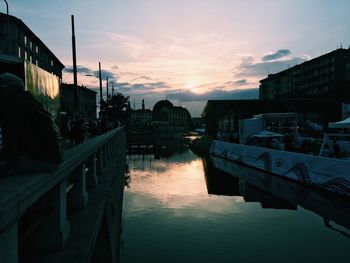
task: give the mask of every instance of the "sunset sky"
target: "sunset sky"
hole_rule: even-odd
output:
[[[193,117],[199,117],[207,99],[224,99],[257,98],[259,81],[271,73],[277,72],[340,47],[348,48],[350,44],[350,1],[345,0],[176,0],[55,0],[8,0],[10,14],[20,18],[54,53],[66,67],[63,77],[63,82],[72,83],[71,21],[70,15],[75,15],[76,43],[77,47],[78,83],[94,89],[99,90],[97,78],[84,75],[96,75],[99,61],[101,61],[105,76],[116,83],[117,91],[130,96],[132,106],[141,107],[141,100],[145,99],[146,108],[152,108],[155,102],[161,99],[169,99],[174,105],[182,105],[188,108]],[[5,3],[0,3],[1,12],[5,12]]]

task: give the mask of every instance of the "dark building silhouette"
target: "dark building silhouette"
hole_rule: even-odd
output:
[[[285,99],[283,100],[209,100],[206,105],[203,111],[203,116],[206,127],[206,131],[212,135],[216,135],[218,131],[237,133],[239,128],[239,120],[249,118],[256,114],[269,113],[292,112],[298,113],[300,122],[308,120],[321,124],[326,128],[328,123],[342,119],[343,104],[340,102],[324,99]]]
[[[196,117],[192,118],[193,129],[194,128],[202,128],[204,123],[203,122],[203,118],[199,117]]]
[[[97,92],[94,91],[83,86],[78,86],[78,91],[79,111],[80,117],[84,118],[88,120],[93,120],[97,118],[96,113],[96,96]],[[61,114],[66,114],[70,117],[75,112],[74,95],[74,84],[68,84],[62,83],[60,88],[61,102]]]
[[[145,109],[145,103],[143,98],[142,103],[142,108],[140,109],[132,109],[130,112],[130,116],[131,124],[134,128],[135,129],[144,129],[152,126],[152,111],[149,109]]]
[[[52,116],[59,127],[60,124],[60,108],[59,87],[62,80],[62,70],[64,66],[54,54],[50,50],[30,29],[23,21],[13,16],[0,13],[0,73],[8,72],[14,74],[22,79],[25,85],[25,90],[30,92],[43,106]]]
[[[191,124],[191,116],[187,109],[183,107],[179,106],[175,106],[168,100],[161,100],[156,103],[153,108],[153,125],[157,127],[161,126],[184,127],[185,129],[189,129]]]
[[[44,70],[57,76],[61,79],[62,77],[62,70],[64,66],[54,54],[49,49],[30,29],[23,21],[13,16],[0,13],[0,57],[5,58],[10,56],[13,61],[13,57],[18,58],[18,61],[28,61]]]
[[[350,48],[346,49],[340,48],[328,53],[290,68],[275,74],[271,74],[266,78],[260,81],[259,95],[260,99],[267,99],[296,98],[300,99],[305,98],[325,98],[339,100],[339,101],[350,100]]]

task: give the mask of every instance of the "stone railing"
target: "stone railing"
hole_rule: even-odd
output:
[[[52,207],[49,217],[42,221],[41,230],[37,233],[38,246],[45,249],[54,250],[63,249],[71,233],[71,225],[67,218],[67,213],[69,209],[84,209],[88,202],[88,189],[93,189],[99,186],[99,176],[103,176],[104,170],[112,160],[117,162],[116,154],[121,156],[117,161],[124,160],[126,144],[124,128],[119,128],[91,139],[69,150],[64,153],[64,161],[54,172],[50,173],[15,175],[15,176],[0,178],[0,262],[13,263],[18,262],[18,223],[22,216],[25,215],[28,209],[47,196],[50,196],[50,206]],[[125,161],[122,163],[118,164],[125,169]]]

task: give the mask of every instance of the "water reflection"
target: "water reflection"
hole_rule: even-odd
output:
[[[129,154],[139,154],[141,155],[150,154],[154,155],[154,159],[158,159],[171,156],[175,154],[184,152],[188,150],[188,142],[193,139],[193,137],[177,136],[173,137],[165,136],[159,136],[155,137],[154,135],[140,135],[133,137],[128,140],[127,149]]]
[[[341,201],[328,198],[321,194],[280,179],[261,174],[217,160],[201,159],[185,147],[169,156],[156,159],[154,153],[128,156],[131,180],[130,187],[125,190],[123,213],[124,220],[123,229],[123,238],[122,262],[271,262],[341,262],[348,257],[347,249],[350,243],[348,238],[349,216],[349,207]],[[221,170],[214,168],[221,166]]]
[[[172,200],[172,197],[182,196],[186,199],[190,197],[192,202],[194,198],[200,196],[206,192],[205,185],[200,181],[204,181],[204,177],[198,166],[201,165],[201,161],[197,160],[185,163],[180,165],[172,159],[168,160],[153,161],[149,169],[140,169],[137,174],[132,177],[131,186],[134,192],[145,194],[151,197],[158,199],[163,205],[169,207],[180,206],[182,205],[176,205],[177,201]]]
[[[350,206],[349,201],[344,199],[343,197],[339,197],[307,187],[301,185],[248,167],[239,165],[233,162],[217,157],[212,156],[210,159],[206,159],[207,163],[220,169],[220,170],[232,175],[239,181],[239,192],[244,198],[245,202],[260,202],[262,208],[297,209],[297,205],[315,213],[322,217],[324,222],[324,226],[333,229],[350,238],[350,232],[348,233],[339,230],[331,225],[331,221],[344,227],[350,230]]]

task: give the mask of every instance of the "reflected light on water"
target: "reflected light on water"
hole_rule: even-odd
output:
[[[167,163],[164,161],[157,162],[151,171],[137,171],[137,174],[130,173],[132,178],[130,191],[148,195],[161,201],[165,206],[170,207],[188,206],[191,203],[195,202],[196,199],[201,199],[205,196],[207,196],[207,190],[205,186],[205,179],[202,167],[203,167],[201,160],[196,160],[185,164]],[[174,202],[175,200],[179,201],[179,196],[183,197],[180,203]]]
[[[219,202],[223,205],[217,206],[218,200],[218,196],[208,195],[205,178],[202,160],[198,158],[188,162],[174,162],[170,159],[166,160],[157,160],[152,162],[150,169],[143,170],[139,169],[131,171],[131,181],[130,188],[125,191],[155,199],[160,203],[162,207],[171,208],[176,208],[195,207],[198,209],[204,209],[219,212],[226,210],[227,206],[232,206],[232,202],[243,202],[242,197],[234,197],[220,198]],[[210,206],[211,201],[217,205]],[[176,155],[172,158],[176,160]],[[146,198],[144,202],[148,202]],[[140,197],[137,201],[140,202]]]

